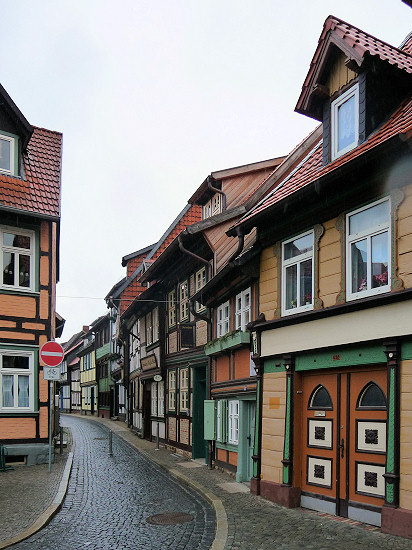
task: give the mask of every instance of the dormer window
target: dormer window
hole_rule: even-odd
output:
[[[331,103],[331,159],[334,160],[357,146],[359,138],[359,87],[357,83]]]
[[[15,165],[15,139],[11,136],[0,134],[0,173],[8,174],[13,175],[15,171],[14,167]]]
[[[215,215],[221,213],[223,204],[222,195],[219,193],[215,193],[211,199],[203,206],[203,219],[205,219]]]

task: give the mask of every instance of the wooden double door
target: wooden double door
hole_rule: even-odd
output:
[[[302,491],[302,505],[370,523],[379,524],[381,507],[384,503],[385,489],[386,438],[387,408],[387,371],[385,365],[381,367],[359,368],[336,372],[318,372],[304,375],[302,381],[303,404],[301,485]]]

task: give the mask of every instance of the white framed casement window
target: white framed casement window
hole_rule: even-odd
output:
[[[236,445],[238,444],[239,436],[239,400],[229,400],[228,403],[228,437],[227,439],[228,443]]]
[[[206,265],[199,270],[195,273],[195,292],[197,292],[206,285]],[[206,307],[198,302],[197,301],[195,307],[197,312],[201,311],[202,310]]]
[[[188,284],[187,280],[179,284],[179,307],[180,321],[182,321],[188,319],[189,314],[188,301]]]
[[[230,329],[230,304],[228,300],[217,308],[217,336],[218,338],[228,333]]]
[[[176,324],[176,290],[174,289],[168,293],[168,324],[169,328],[175,326]]]
[[[212,202],[212,216],[213,216],[222,212],[222,206],[223,202],[222,199],[222,195],[219,193],[215,193],[211,200]]]
[[[203,207],[203,214],[202,219],[206,219],[212,216],[212,204],[210,199]]]
[[[30,412],[34,410],[34,352],[0,350],[0,382],[1,394],[0,411],[5,412]]]
[[[157,342],[159,339],[159,312],[158,308],[156,308],[150,313],[152,313],[152,317],[153,337],[153,343]]]
[[[187,411],[189,408],[189,388],[188,369],[186,368],[180,370],[179,377],[179,408],[180,412]]]
[[[1,287],[4,289],[28,291],[35,291],[34,277],[35,235],[33,231],[19,229],[8,227],[0,227],[1,251]]]
[[[282,243],[282,314],[285,315],[301,312],[313,309],[313,245],[314,241],[313,230],[292,239],[286,241]]]
[[[168,372],[168,407],[169,411],[175,411],[176,409],[176,371],[173,370]]]
[[[352,300],[390,291],[391,253],[391,240],[390,229],[391,213],[390,200],[386,198],[359,209],[347,215],[346,220],[346,265],[347,299]]]
[[[4,134],[0,134],[0,172],[6,174],[10,175],[14,175],[15,169],[15,138]]]
[[[236,295],[236,309],[235,313],[236,325],[236,329],[244,331],[246,330],[246,325],[250,322],[251,318],[251,288],[249,288]]]
[[[145,317],[146,340],[146,345],[151,345],[153,342],[153,331],[152,318],[152,314],[150,311]]]
[[[163,418],[164,414],[164,406],[165,408],[164,401],[164,381],[160,381],[159,383],[158,381],[158,416]]]
[[[357,146],[359,138],[359,87],[357,83],[331,103],[331,160],[334,160]]]
[[[153,416],[157,416],[158,410],[158,387],[157,382],[152,382],[151,385],[151,415]]]

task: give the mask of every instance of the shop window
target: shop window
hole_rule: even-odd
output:
[[[313,309],[313,247],[314,239],[312,231],[289,240],[282,243],[282,311],[283,315],[292,314]]]
[[[385,395],[381,388],[374,382],[370,382],[362,389],[359,395],[357,404],[357,408],[362,409],[386,409],[386,400]]]
[[[308,409],[333,409],[333,405],[332,400],[328,391],[323,385],[318,385],[313,391],[309,399]]]
[[[351,300],[390,291],[390,200],[384,199],[347,215],[347,299]]]

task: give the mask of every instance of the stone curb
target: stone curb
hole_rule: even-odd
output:
[[[124,441],[128,444],[132,446],[142,454],[149,460],[168,472],[173,477],[183,484],[190,487],[206,499],[214,507],[216,519],[216,531],[215,538],[210,550],[223,550],[226,544],[228,536],[228,523],[226,511],[223,502],[216,495],[199,483],[189,479],[177,469],[171,468],[166,464],[158,460],[145,450],[138,445],[138,438],[136,442],[129,441],[126,437],[123,437],[122,432],[127,433],[132,433],[126,426],[122,426],[120,430],[115,429],[118,427],[114,422],[114,429],[111,429],[109,422],[112,423],[109,419],[103,422],[97,417],[88,416],[86,417],[79,417],[88,420],[93,420],[98,422]]]
[[[59,488],[52,503],[39,517],[31,526],[10,539],[2,541],[0,544],[0,550],[4,549],[17,543],[31,536],[46,526],[60,509],[67,491],[73,460],[73,450],[68,455]],[[73,449],[74,447],[74,440],[73,442]]]

